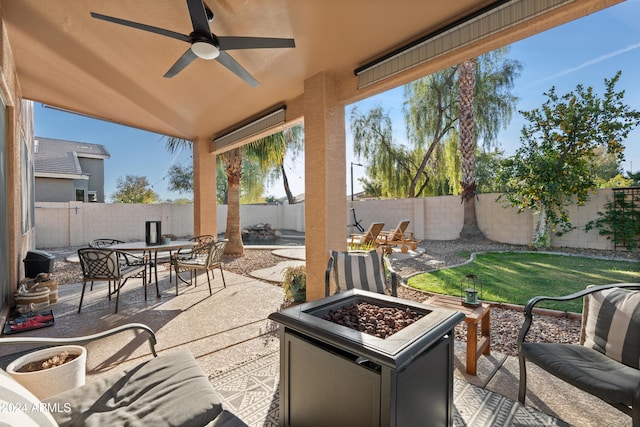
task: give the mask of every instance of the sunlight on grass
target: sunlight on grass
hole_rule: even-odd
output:
[[[430,292],[460,296],[461,281],[469,274],[475,274],[482,284],[481,299],[489,301],[524,305],[532,297],[541,295],[552,296],[566,295],[583,289],[590,285],[597,285],[626,282],[640,282],[640,262],[615,261],[576,256],[572,256],[538,253],[514,252],[489,252],[477,255],[472,263],[413,276],[408,281],[409,286]],[[582,312],[582,300],[562,303],[556,302],[541,304],[543,307],[575,312]]]

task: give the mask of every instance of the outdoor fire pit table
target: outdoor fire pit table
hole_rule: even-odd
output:
[[[359,290],[350,290],[323,299],[294,306],[271,314],[269,318],[281,324],[280,333],[280,426],[376,426],[411,427],[421,425],[452,426],[453,372],[453,328],[465,317],[463,313],[448,309],[429,306],[398,298]],[[414,311],[422,315],[420,319],[384,339],[323,319],[326,314],[351,305],[365,302],[378,306]]]

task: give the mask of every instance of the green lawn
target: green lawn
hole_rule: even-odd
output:
[[[539,253],[515,252],[490,252],[477,255],[473,262],[462,266],[424,273],[411,277],[408,281],[409,286],[430,292],[460,296],[460,284],[466,275],[475,273],[483,287],[480,297],[484,300],[524,305],[532,297],[541,295],[552,296],[566,295],[583,289],[587,286],[624,282],[640,282],[640,263],[634,262],[604,260],[578,256],[568,256]],[[541,307],[577,312],[582,311],[582,300],[577,300],[567,303],[540,303]]]

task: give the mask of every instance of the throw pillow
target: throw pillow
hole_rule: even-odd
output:
[[[584,346],[591,348],[604,354],[611,358],[635,369],[640,369],[640,291],[618,288],[612,288],[590,294],[585,302],[585,307],[587,311],[586,318],[583,322],[584,326]]]

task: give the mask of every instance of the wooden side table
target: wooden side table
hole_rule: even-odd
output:
[[[477,371],[477,361],[481,354],[490,355],[490,305],[486,302],[477,307],[470,307],[462,305],[461,298],[445,295],[435,295],[422,302],[426,305],[432,305],[447,308],[465,313],[465,322],[467,326],[466,372],[471,375],[476,375]],[[478,329],[479,323],[481,330],[480,338],[478,336]]]

